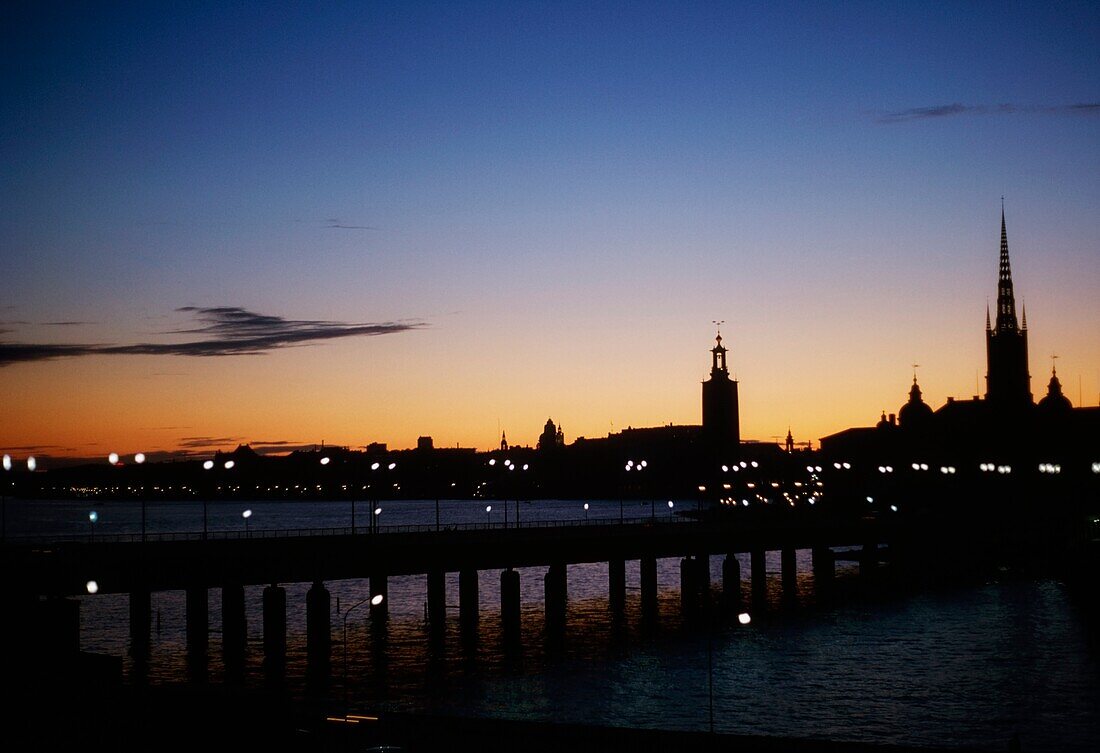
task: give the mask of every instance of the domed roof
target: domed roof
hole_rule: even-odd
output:
[[[1067,411],[1072,409],[1072,405],[1068,398],[1063,394],[1060,382],[1056,374],[1056,370],[1052,369],[1052,376],[1048,385],[1048,393],[1038,402],[1038,407],[1048,412],[1063,411]]]
[[[909,401],[899,410],[898,417],[900,425],[904,427],[912,427],[923,423],[932,417],[933,411],[922,399],[921,391],[914,376],[913,384],[911,388]]]

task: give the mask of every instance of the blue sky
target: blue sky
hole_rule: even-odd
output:
[[[981,332],[985,299],[994,294],[1001,194],[1005,196],[1017,292],[1028,302],[1035,393],[1043,392],[1048,352],[1059,352],[1069,395],[1100,393],[1098,206],[1100,201],[1100,11],[1095,4],[444,3],[48,5],[7,7],[0,25],[0,240],[3,343],[141,343],[189,325],[178,307],[239,307],[266,315],[352,323],[416,322],[425,326],[387,336],[261,356],[225,356],[216,369],[182,357],[119,357],[92,375],[73,358],[0,367],[3,392],[40,406],[68,381],[110,378],[132,390],[133,415],[145,416],[164,395],[153,374],[180,373],[197,400],[228,378],[251,382],[266,392],[285,389],[296,358],[339,375],[313,401],[385,393],[387,407],[358,405],[354,424],[300,414],[303,436],[327,431],[351,444],[376,438],[403,446],[432,431],[464,444],[490,445],[498,420],[520,441],[533,441],[547,413],[591,436],[618,425],[698,421],[697,381],[705,375],[712,319],[725,319],[732,363],[744,382],[746,435],[784,434],[788,422],[811,437],[866,421],[904,399],[910,363],[920,362],[928,400],[971,393],[975,371],[984,372]],[[49,438],[32,414],[12,413],[12,435]],[[248,436],[264,415],[227,415],[235,434]],[[410,372],[437,375],[421,383]]]

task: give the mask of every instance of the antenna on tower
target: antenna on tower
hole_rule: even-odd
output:
[[[720,335],[720,328],[725,322],[725,320],[712,320],[712,323],[716,326],[718,333],[719,337]]]

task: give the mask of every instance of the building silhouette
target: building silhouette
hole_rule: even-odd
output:
[[[721,334],[718,330],[715,346],[712,350],[712,366],[709,379],[702,383],[702,426],[704,438],[713,449],[734,458],[740,444],[738,395],[738,382],[730,378],[727,362],[727,349],[723,346]]]
[[[854,427],[821,439],[821,446],[826,455],[877,459],[887,463],[891,459],[961,461],[983,461],[991,468],[994,460],[1008,468],[1014,463],[1028,467],[1060,459],[1095,460],[1100,439],[1100,407],[1074,407],[1063,392],[1054,366],[1045,396],[1036,405],[1031,391],[1028,357],[1026,312],[1017,320],[1004,211],[1002,206],[997,308],[995,325],[987,308],[986,321],[987,390],[984,398],[976,394],[971,400],[948,397],[945,404],[935,411],[924,401],[915,373],[907,402],[888,417],[885,411],[875,427]]]
[[[986,399],[1006,405],[1018,406],[1032,401],[1028,358],[1026,308],[1023,312],[1022,326],[1018,326],[1007,238],[1004,210],[1002,204],[1000,252],[996,325],[991,328],[990,315],[987,306],[986,319],[986,340],[987,354]]]

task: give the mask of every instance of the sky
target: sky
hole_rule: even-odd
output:
[[[717,320],[740,391],[742,437],[767,441],[791,431],[800,442],[873,421],[903,405],[915,370],[930,405],[985,392],[984,307],[995,300],[1002,195],[1018,306],[1027,306],[1033,393],[1044,395],[1052,361],[1073,404],[1097,405],[1100,387],[1100,7],[1093,3],[648,3],[8,3],[0,13],[0,449],[15,455],[94,457],[138,451],[208,453],[247,441],[270,452],[315,444],[412,446],[427,434],[439,445],[491,448],[506,430],[510,443],[534,444],[548,416],[563,427],[567,442],[639,425],[698,424]]]

